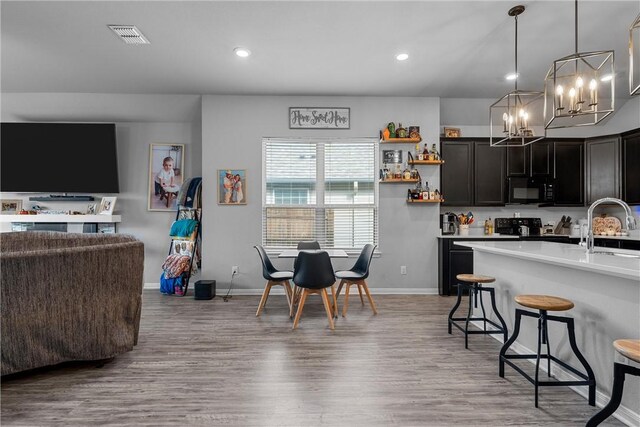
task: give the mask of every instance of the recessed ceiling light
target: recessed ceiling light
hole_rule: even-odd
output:
[[[234,53],[238,56],[244,58],[248,57],[251,53],[248,49],[241,47],[237,47],[234,49]]]
[[[505,74],[505,79],[508,80],[513,80],[517,79],[518,75],[517,73],[510,73],[506,75]]]
[[[409,57],[410,56],[406,53],[401,53],[396,56],[396,59],[399,61],[403,61],[408,59]]]
[[[600,80],[603,82],[611,81],[613,79],[613,75],[612,74],[609,74],[602,76]]]

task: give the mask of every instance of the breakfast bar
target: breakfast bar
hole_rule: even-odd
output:
[[[472,248],[474,252],[474,274],[495,276],[496,301],[499,311],[505,319],[510,337],[513,332],[516,304],[514,300],[515,295],[530,294],[552,295],[572,300],[576,306],[562,315],[574,318],[577,344],[595,372],[597,388],[596,402],[599,407],[608,402],[611,391],[615,353],[611,342],[622,338],[636,339],[640,338],[640,251],[611,250],[596,247],[596,253],[588,254],[585,248],[575,245],[535,241],[489,241],[479,242],[460,240],[455,244]],[[633,377],[626,382],[622,404],[615,415],[634,426],[640,423],[640,383]],[[551,325],[549,332],[551,350],[559,359],[574,365],[578,362],[571,350],[564,328]],[[523,326],[516,342],[511,348],[518,353],[536,353],[537,331],[534,320],[523,320]],[[571,373],[552,364],[552,376],[564,380],[573,378]],[[586,397],[587,387],[574,387],[576,391]]]

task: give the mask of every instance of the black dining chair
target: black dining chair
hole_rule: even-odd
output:
[[[267,281],[255,316],[260,316],[262,310],[266,304],[270,291],[272,287],[280,285],[284,287],[285,292],[290,311],[292,307],[293,292],[289,281],[293,278],[293,272],[289,271],[280,271],[275,268],[271,262],[264,248],[260,244],[253,247],[257,250],[260,257],[263,269],[263,276]]]
[[[337,304],[337,300],[343,287],[346,286],[345,291],[345,296],[342,316],[345,317],[348,309],[348,303],[350,286],[355,285],[357,286],[362,304],[364,305],[364,301],[362,293],[363,289],[366,294],[374,315],[377,314],[377,309],[369,291],[366,281],[369,275],[369,269],[373,255],[376,246],[367,243],[363,248],[355,264],[350,270],[336,271],[335,276],[341,280],[338,289],[336,296],[336,316],[338,311]]]
[[[297,245],[297,249],[300,250],[317,250],[321,249],[319,242],[315,241],[300,241]]]
[[[293,330],[297,328],[308,294],[318,294],[321,296],[329,322],[330,329],[334,330],[333,315],[333,302],[335,302],[335,295],[332,288],[332,301],[330,303],[326,288],[332,287],[335,282],[335,277],[329,255],[326,251],[313,252],[301,251],[298,256],[293,278],[294,284],[302,290],[293,326]]]

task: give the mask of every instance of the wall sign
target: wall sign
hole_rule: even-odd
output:
[[[350,108],[305,107],[289,107],[289,129],[350,129]]]

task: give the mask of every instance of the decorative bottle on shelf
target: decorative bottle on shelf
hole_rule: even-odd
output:
[[[415,148],[415,160],[421,160],[423,159],[421,150],[420,149],[420,144],[418,143],[416,143]]]
[[[394,179],[400,180],[401,178],[402,180],[402,172],[401,167],[399,163],[397,163],[395,164],[395,168]]]
[[[434,156],[434,160],[439,160],[440,158],[440,156],[436,148],[436,144],[434,143],[433,142],[430,154],[433,154]]]
[[[424,160],[428,160],[429,158],[429,151],[427,145],[427,143],[424,144],[423,154],[423,158]]]
[[[405,180],[411,180],[411,172],[407,165],[405,168],[402,174],[402,179]]]
[[[429,186],[427,181],[425,181],[425,187],[423,191],[423,199],[427,200],[430,199],[430,193]]]
[[[417,197],[415,197],[419,200],[422,200],[423,198],[423,190],[420,178],[418,182],[416,185],[416,189]]]
[[[436,189],[434,193],[435,193],[435,200],[441,200],[441,195],[438,189]]]

